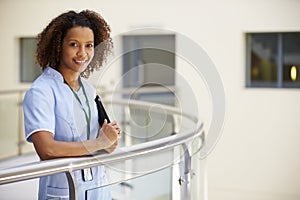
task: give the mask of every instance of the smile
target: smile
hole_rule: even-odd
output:
[[[87,62],[87,60],[81,60],[83,61],[79,60],[74,60],[75,62],[79,64],[83,64]]]

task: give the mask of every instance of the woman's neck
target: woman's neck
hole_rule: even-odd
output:
[[[75,91],[78,91],[79,90],[81,86],[80,83],[79,78],[75,79],[77,80],[73,79],[66,79],[65,77],[65,81],[69,86],[70,87]]]
[[[62,70],[58,69],[58,70],[62,75],[64,79],[64,80],[69,86],[70,87],[75,91],[78,91],[79,90],[81,85],[80,82],[80,74],[76,73],[73,73],[69,71]]]

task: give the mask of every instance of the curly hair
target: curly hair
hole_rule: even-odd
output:
[[[62,49],[62,44],[63,40],[66,35],[68,30],[72,28],[77,26],[86,27],[90,28],[94,34],[94,56],[92,60],[85,70],[81,74],[82,77],[87,78],[94,70],[98,70],[103,65],[106,60],[108,55],[111,53],[113,46],[112,40],[110,36],[111,31],[109,26],[103,18],[97,13],[89,10],[85,10],[78,13],[74,11],[69,11],[60,15],[52,20],[48,25],[42,32],[38,34],[37,39],[36,62],[43,70],[48,66],[57,69],[59,65],[60,60],[60,56]]]

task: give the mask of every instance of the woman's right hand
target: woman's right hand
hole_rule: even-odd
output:
[[[100,130],[99,131],[99,135],[97,138],[100,144],[99,144],[102,148],[103,149],[107,149],[111,147],[112,145],[117,144],[119,143],[117,142],[119,137],[118,132],[119,134],[119,130],[116,129],[112,123],[108,124],[106,119],[105,119],[103,124]]]

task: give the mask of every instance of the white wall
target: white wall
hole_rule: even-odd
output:
[[[110,24],[115,36],[132,29],[147,26],[153,26],[175,31],[187,36],[199,44],[207,53],[215,64],[223,81],[226,97],[226,118],[222,136],[216,148],[207,160],[209,199],[234,200],[270,200],[282,199],[289,200],[300,199],[300,155],[300,139],[298,118],[300,113],[299,103],[300,99],[299,89],[245,89],[245,32],[278,31],[300,31],[300,0],[228,0],[224,1],[212,0],[208,1],[200,0],[170,0],[160,1],[156,0],[148,1],[131,0],[125,1],[102,1],[98,0],[86,1],[54,0],[50,1],[42,0],[0,0],[0,25],[1,29],[0,48],[2,75],[0,81],[0,90],[24,86],[18,83],[18,50],[17,38],[21,36],[34,36],[55,16],[68,9],[74,9],[81,10],[87,8],[99,11]],[[203,112],[208,116],[210,109],[203,108]],[[185,110],[193,110],[193,105],[188,105]],[[109,84],[109,80],[104,84]]]

